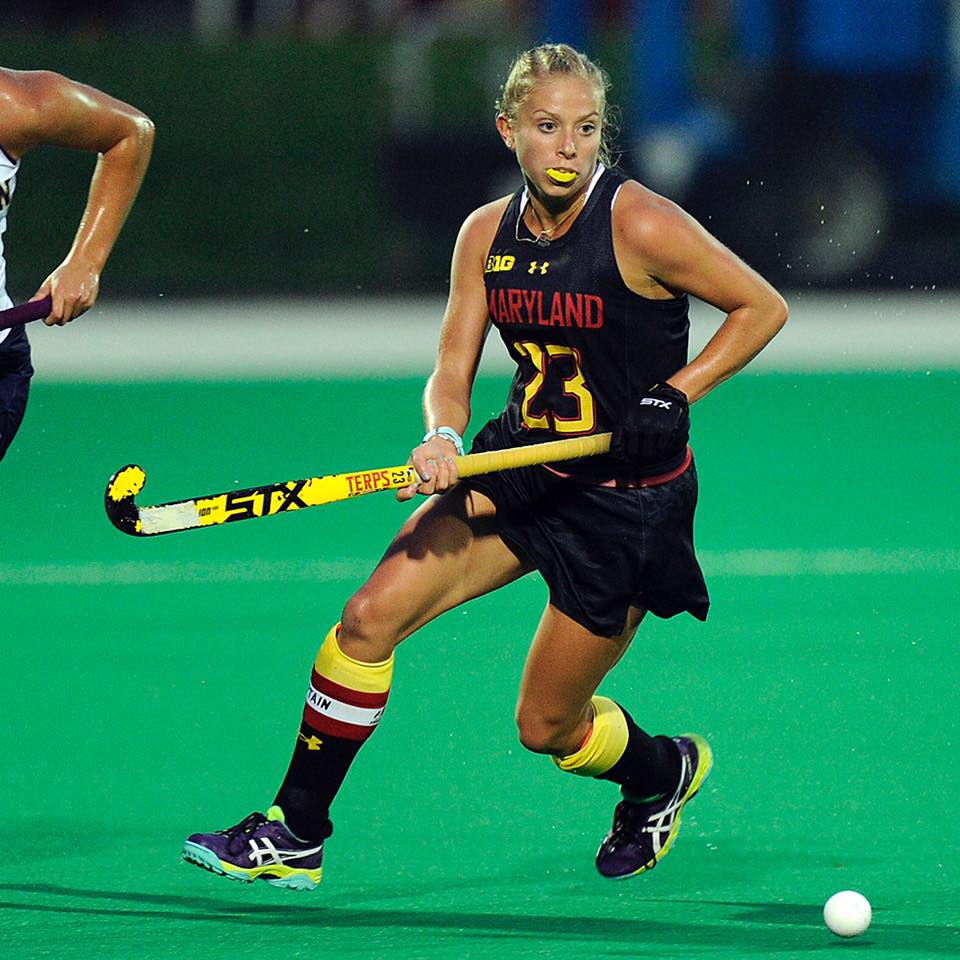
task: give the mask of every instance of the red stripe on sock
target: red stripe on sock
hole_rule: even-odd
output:
[[[321,714],[308,705],[304,706],[303,720],[307,725],[318,733],[356,741],[364,741],[372,734],[377,726],[361,726],[340,721]]]
[[[342,702],[355,706],[369,708],[377,708],[385,705],[389,695],[389,690],[382,692],[374,693],[359,691],[342,686],[323,676],[314,669],[312,673],[312,684],[315,689]]]

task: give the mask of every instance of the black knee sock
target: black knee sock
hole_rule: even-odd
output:
[[[286,823],[297,836],[310,840],[322,840],[332,832],[332,824],[329,818],[329,808],[363,742],[329,735],[319,736],[307,723],[302,722],[288,770],[274,802],[282,808]]]
[[[283,809],[285,821],[293,832],[304,839],[318,840],[330,835],[332,827],[329,817],[330,806],[360,748],[379,723],[388,698],[394,658],[378,663],[364,663],[346,656],[338,645],[338,624],[328,634],[316,658],[301,724],[290,765],[274,802]]]
[[[609,780],[620,784],[625,795],[634,800],[653,799],[672,792],[678,784],[681,771],[681,759],[679,749],[671,738],[664,736],[651,736],[638,727],[628,712],[621,707],[628,727],[628,739],[625,751],[617,762],[597,779]]]

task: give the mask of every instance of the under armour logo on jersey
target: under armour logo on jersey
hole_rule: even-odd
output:
[[[540,262],[536,261],[531,262],[528,270],[528,274],[535,274],[538,270],[541,275],[546,274],[550,263],[549,261]]]

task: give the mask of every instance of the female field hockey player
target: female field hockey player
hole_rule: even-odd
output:
[[[703,621],[709,601],[691,539],[698,481],[688,442],[688,407],[740,369],[768,343],[788,317],[785,303],[772,287],[672,203],[610,168],[606,141],[606,77],[597,65],[567,45],[543,45],[518,57],[504,86],[495,123],[506,147],[516,154],[524,184],[518,192],[476,209],[463,224],[453,252],[450,295],[441,330],[438,358],[422,399],[427,432],[410,457],[422,481],[400,492],[400,499],[429,496],[405,523],[366,583],[351,597],[318,652],[292,760],[272,806],[223,831],[189,836],[184,859],[221,875],[308,890],[320,880],[323,842],[333,832],[328,809],[352,761],[383,716],[397,647],[427,622],[457,606],[539,569],[549,587],[549,598],[529,650],[515,711],[520,740],[527,749],[551,757],[560,771],[616,782],[622,795],[595,861],[601,875],[627,877],[653,868],[675,840],[682,809],[704,782],[712,763],[711,749],[700,735],[650,736],[621,704],[596,690],[625,651],[647,611],[664,618],[686,611]],[[482,345],[492,324],[517,365],[506,410],[479,430],[473,451],[502,448],[612,430],[611,454],[559,465],[529,467],[458,482],[455,460],[470,418],[470,397]],[[727,317],[703,351],[688,363],[688,294],[718,307]]]
[[[6,274],[2,237],[22,158],[33,147],[48,144],[98,153],[98,158],[90,183],[87,202],[67,257],[49,274],[31,299],[52,298],[52,306],[45,322],[49,325],[64,325],[88,310],[96,301],[102,271],[145,175],[154,141],[154,125],[142,112],[93,88],[48,71],[17,71],[0,68],[0,310],[12,305],[5,288]],[[0,331],[0,460],[4,456],[23,419],[33,370],[24,326]]]

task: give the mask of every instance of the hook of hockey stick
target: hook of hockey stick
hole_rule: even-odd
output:
[[[146,472],[137,464],[128,464],[115,472],[108,482],[105,493],[105,506],[108,517],[116,529],[131,536],[145,536],[135,498],[143,489],[146,483]]]

